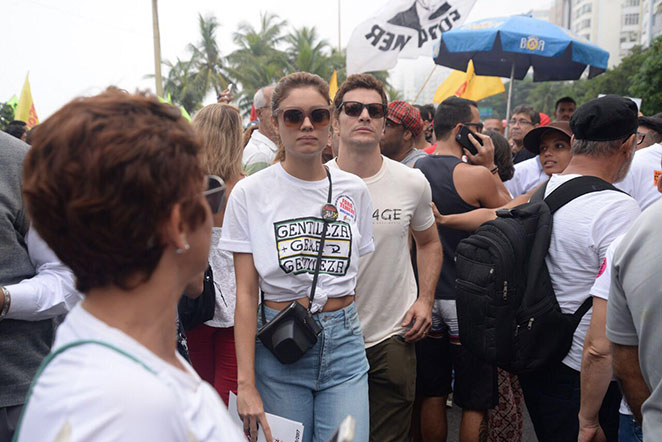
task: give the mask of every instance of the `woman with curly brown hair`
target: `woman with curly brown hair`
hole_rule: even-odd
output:
[[[177,302],[187,286],[207,268],[212,221],[205,177],[198,158],[199,143],[194,131],[175,108],[143,95],[131,95],[111,88],[96,97],[74,99],[41,125],[24,163],[24,197],[34,227],[62,261],[71,268],[86,299],[77,305],[58,329],[53,349],[36,375],[22,420],[18,441],[48,440],[199,441],[239,441],[242,437],[215,392],[175,350],[175,322]]]

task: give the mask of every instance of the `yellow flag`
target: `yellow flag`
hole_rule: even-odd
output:
[[[333,73],[329,82],[329,95],[331,100],[333,101],[337,92],[338,88],[337,77],[337,71],[334,69]]]
[[[29,85],[28,74],[26,77],[24,84],[15,112],[14,119],[22,121],[26,123],[27,129],[29,129],[40,123],[35,108],[31,93],[30,83]]]
[[[466,72],[456,70],[452,72],[442,84],[437,89],[432,100],[436,103],[440,103],[445,99],[453,95],[472,100],[477,101],[499,93],[506,92],[502,81],[499,77],[483,76],[477,76],[474,71],[473,62],[470,60]]]

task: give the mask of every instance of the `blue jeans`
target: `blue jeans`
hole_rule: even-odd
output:
[[[356,421],[355,442],[367,442],[369,438],[369,428],[368,363],[356,307],[354,303],[338,311],[314,314],[314,318],[323,328],[316,344],[299,360],[292,364],[282,365],[260,341],[256,339],[255,360],[256,384],[266,411],[304,424],[303,442],[327,442],[346,415],[352,415]],[[268,322],[278,314],[277,310],[265,307],[266,318]],[[262,326],[261,315],[258,313],[258,328]]]
[[[629,415],[620,414],[619,428],[618,439],[619,442],[643,442],[642,426],[635,421],[633,416]]]

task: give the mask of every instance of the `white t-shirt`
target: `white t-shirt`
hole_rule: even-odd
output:
[[[259,276],[259,284],[267,300],[278,301],[287,301],[309,296],[323,227],[321,209],[327,202],[329,183],[326,178],[319,181],[305,181],[289,175],[278,162],[238,182],[230,196],[226,210],[220,247],[233,252],[251,253]],[[318,279],[313,311],[321,309],[329,298],[354,294],[357,278],[359,257],[372,252],[374,248],[371,219],[372,207],[367,187],[359,177],[335,168],[330,168],[333,191],[331,202],[338,208],[338,220],[328,225],[326,240]]]
[[[215,290],[215,310],[214,317],[204,324],[214,327],[232,327],[234,324],[234,314],[236,302],[236,281],[234,269],[233,254],[226,250],[220,249],[219,244],[222,233],[222,228],[218,227],[212,227],[212,234],[209,261],[212,271]]]
[[[580,196],[559,209],[554,215],[549,251],[546,261],[555,294],[563,313],[574,313],[589,296],[609,246],[616,237],[626,232],[634,220],[641,212],[635,200],[621,192],[606,190]],[[562,363],[580,372],[584,341],[590,322],[592,310],[588,311],[582,319],[574,334],[572,347]],[[563,175],[554,174],[547,185],[545,197],[562,184],[580,175],[573,174]]]
[[[400,325],[407,311],[416,300],[417,290],[409,252],[409,230],[422,231],[433,225],[435,221],[431,206],[431,191],[429,183],[420,170],[412,168],[383,156],[382,166],[377,174],[364,180],[368,187],[373,204],[372,223],[375,246],[375,252],[360,259],[358,283],[356,290],[356,301],[366,347],[371,347],[396,334],[403,334],[404,329]],[[334,159],[327,163],[330,167],[338,168]]]
[[[245,147],[242,156],[242,165],[247,173],[250,175],[272,164],[278,149],[277,145],[267,137],[257,130],[255,130],[251,135],[251,137]]]
[[[246,441],[240,430],[232,420],[217,394],[210,385],[203,381],[186,361],[177,354],[178,359],[187,371],[183,371],[161,359],[131,337],[96,318],[78,304],[58,329],[53,349],[78,340],[93,339],[109,343],[135,357],[156,373],[150,372],[134,360],[113,350],[97,344],[87,344],[67,349],[55,357],[40,376],[27,405],[18,441],[161,441]]]
[[[658,191],[654,181],[654,170],[662,170],[661,162],[662,158],[662,144],[654,144],[646,148],[640,150],[635,153],[630,169],[623,181],[615,184],[616,187],[626,192],[636,200],[642,211],[654,203],[661,200],[662,196]]]
[[[513,177],[504,183],[505,186],[513,198],[524,194],[546,181],[549,177],[543,170],[542,165],[538,156],[533,157],[514,165],[515,171]]]

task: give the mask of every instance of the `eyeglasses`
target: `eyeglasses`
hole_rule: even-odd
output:
[[[387,108],[384,104],[380,103],[371,103],[365,104],[360,102],[354,101],[345,101],[340,104],[338,108],[340,110],[344,109],[345,114],[351,117],[359,117],[362,113],[364,108],[367,108],[370,118],[379,119],[385,117]]]
[[[224,182],[220,177],[213,175],[207,175],[207,189],[203,193],[210,207],[213,214],[219,213],[225,201],[225,194],[226,186]]]
[[[532,125],[534,124],[530,121],[526,120],[521,120],[523,119],[517,120],[513,119],[509,121],[509,124],[512,126],[518,125],[521,126],[528,125]]]
[[[636,137],[635,139],[636,145],[640,145],[644,140],[646,135],[645,133],[637,132],[635,133]]]
[[[475,127],[477,132],[481,133],[484,127],[484,124],[480,122],[476,123],[470,122],[465,122],[467,123],[462,123],[462,125],[471,127]]]
[[[295,128],[299,128],[303,123],[306,117],[308,117],[312,125],[316,127],[320,127],[329,126],[331,114],[329,107],[318,107],[310,109],[306,111],[303,108],[293,107],[294,108],[280,109],[276,110],[276,117],[282,114],[284,123],[286,127]]]

